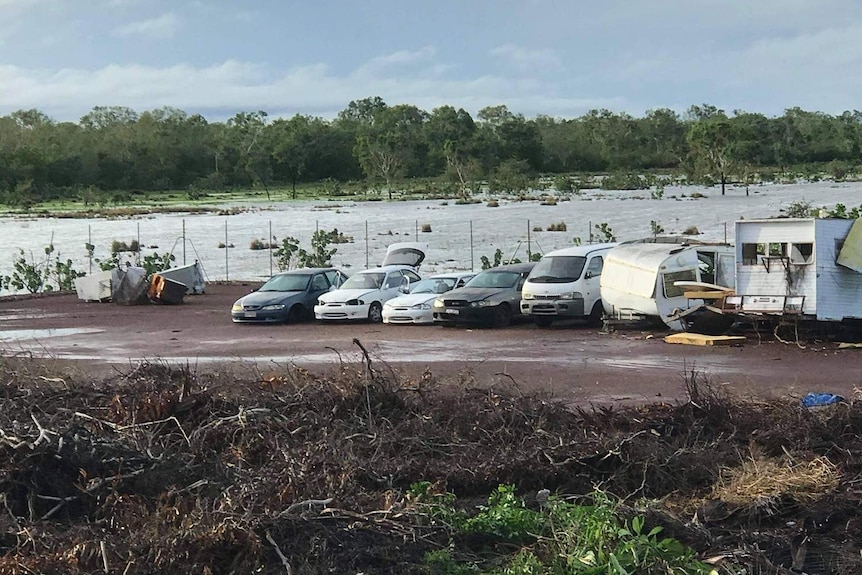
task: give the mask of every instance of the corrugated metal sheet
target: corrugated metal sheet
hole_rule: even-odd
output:
[[[817,240],[815,245],[817,264],[816,316],[818,320],[829,321],[839,321],[846,318],[862,318],[862,274],[856,272],[837,264],[841,243],[846,243],[846,237],[854,224],[852,220],[826,219],[817,221]]]
[[[838,255],[837,262],[840,265],[859,273],[862,273],[862,219],[857,219],[853,224],[847,236],[844,240],[843,245]]]

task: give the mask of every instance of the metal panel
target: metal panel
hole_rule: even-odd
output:
[[[844,240],[843,245],[838,255],[837,262],[840,265],[862,274],[862,219],[857,219],[853,224],[849,232]]]
[[[862,319],[862,274],[836,264],[841,245],[854,225],[854,221],[837,219],[817,220],[816,263],[817,286],[816,301],[816,316],[818,320],[829,321],[840,321],[844,319]]]

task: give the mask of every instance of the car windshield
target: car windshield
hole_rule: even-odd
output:
[[[465,287],[478,288],[511,288],[516,286],[520,278],[520,273],[508,271],[492,271],[488,270],[477,275],[467,283]]]
[[[575,281],[579,278],[584,268],[586,262],[586,258],[582,256],[544,256],[536,265],[529,277],[529,281],[533,283],[567,283]]]
[[[382,272],[374,272],[372,273],[359,273],[350,277],[342,284],[341,289],[377,289],[382,286],[386,274]]]
[[[455,282],[455,278],[428,278],[415,283],[411,285],[410,293],[415,294],[441,294],[453,289]]]
[[[284,274],[273,276],[258,290],[264,292],[276,292],[303,291],[307,288],[309,280],[311,276],[308,274]]]

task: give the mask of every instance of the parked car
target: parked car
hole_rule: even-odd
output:
[[[495,327],[504,327],[510,324],[513,319],[521,317],[520,308],[521,290],[528,275],[536,263],[513,264],[495,267],[479,273],[463,287],[446,293],[436,299],[433,305],[433,321],[446,325],[465,323],[489,325]]]
[[[576,319],[586,320],[591,327],[601,326],[603,313],[600,285],[600,278],[607,253],[618,244],[612,243],[603,243],[568,247],[553,251],[544,255],[531,272],[522,290],[521,312],[532,319],[538,327],[549,327],[555,320]]]
[[[355,320],[360,319],[378,323],[382,321],[383,304],[401,293],[401,286],[420,281],[421,277],[408,265],[392,265],[360,271],[351,276],[339,289],[323,294],[318,298],[318,304],[314,306],[315,317],[319,320]]]
[[[383,322],[395,324],[429,324],[433,323],[432,303],[439,295],[463,286],[475,275],[472,271],[462,273],[440,274],[422,280],[410,286],[408,293],[396,297],[383,304]]]
[[[274,275],[257,290],[241,298],[234,303],[231,310],[232,321],[239,323],[266,323],[283,322],[292,323],[311,318],[313,307],[321,295],[340,286],[348,275],[335,268],[307,268],[292,270]]]
[[[322,295],[314,309],[316,320],[346,320],[365,319],[376,323],[382,321],[382,308],[384,303],[402,293],[403,287],[422,280],[416,271],[424,259],[428,247],[426,243],[414,242],[402,242],[389,245],[381,267],[364,270],[355,274],[338,289]]]

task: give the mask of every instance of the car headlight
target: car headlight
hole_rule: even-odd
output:
[[[360,299],[351,299],[346,302],[345,305],[352,306],[357,306],[364,305],[364,302]]]
[[[318,305],[321,306],[325,306],[326,304],[326,302],[325,301],[321,299],[322,300],[318,300]]]
[[[238,312],[243,311],[243,306],[239,303],[234,303],[232,307],[232,311],[234,312]]]
[[[385,302],[383,305],[383,309],[391,309],[394,307],[389,302]]]
[[[279,311],[284,309],[286,305],[282,304],[273,304],[271,305],[267,305],[262,307],[262,310],[269,311]]]
[[[558,299],[563,300],[569,300],[573,299],[574,292],[567,292],[560,294],[560,295]]]
[[[427,310],[431,309],[431,305],[426,302],[417,304],[411,306],[411,309],[418,310]]]
[[[523,292],[522,295],[522,299],[527,300],[532,300],[535,298],[534,294],[533,294],[529,292]]]
[[[436,308],[441,308],[445,307],[443,301],[439,299],[436,299],[433,304],[433,307]]]
[[[470,304],[471,307],[484,307],[492,305],[492,302],[487,300],[482,300],[478,301],[472,302]]]

